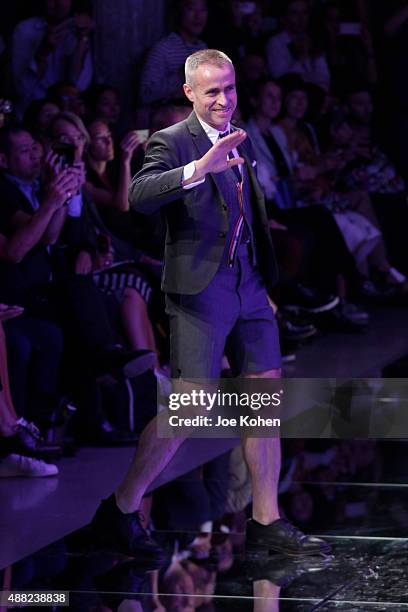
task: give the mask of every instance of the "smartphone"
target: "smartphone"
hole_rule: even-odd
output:
[[[149,130],[147,129],[140,129],[135,131],[138,137],[140,144],[142,144],[147,141],[147,140],[149,136]]]
[[[55,143],[52,147],[53,152],[57,155],[61,168],[68,166],[73,166],[75,159],[75,154],[76,150],[74,145],[67,143]]]

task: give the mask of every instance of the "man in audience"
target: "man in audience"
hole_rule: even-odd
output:
[[[72,0],[46,0],[46,17],[35,16],[18,23],[13,34],[11,54],[12,60],[12,76],[18,96],[18,111],[23,113],[28,104],[35,99],[45,97],[47,88],[59,81],[69,80],[81,90],[85,89],[90,85],[93,71],[93,66],[90,42],[90,37],[94,24],[89,15],[85,13],[73,14],[72,9]]]
[[[284,30],[270,38],[267,44],[266,52],[269,71],[272,77],[279,78],[287,73],[296,73],[302,76],[306,82],[311,82],[327,90],[330,86],[330,74],[325,56],[318,50],[309,33],[309,5],[307,0],[290,0],[286,3],[283,18]]]
[[[20,304],[28,307],[28,314],[9,322],[9,340],[12,347],[11,358],[12,364],[11,371],[18,413],[26,415],[28,385],[30,368],[36,372],[32,384],[31,391],[36,393],[37,409],[46,415],[55,408],[59,371],[62,354],[62,332],[52,321],[48,310],[46,288],[50,283],[52,271],[50,247],[57,239],[65,219],[66,211],[63,206],[69,194],[75,190],[77,179],[71,171],[63,170],[45,183],[43,197],[39,192],[39,178],[41,167],[41,149],[28,132],[19,127],[3,128],[0,137],[0,164],[2,169],[0,177],[0,236],[1,284],[2,300]]]
[[[18,126],[3,129],[0,138],[0,163],[3,169],[0,176],[0,235],[2,249],[0,253],[2,278],[1,288],[3,301],[20,304],[27,308],[27,314],[36,318],[30,326],[33,335],[41,337],[43,345],[42,358],[49,361],[50,372],[54,372],[60,359],[50,345],[51,340],[60,336],[60,331],[53,334],[49,326],[56,326],[50,321],[59,319],[59,303],[70,303],[77,316],[82,339],[94,347],[101,372],[111,371],[117,375],[124,371],[139,373],[141,364],[146,358],[137,351],[127,351],[119,346],[103,302],[91,279],[75,277],[64,279],[64,283],[57,286],[53,283],[55,269],[52,248],[59,238],[68,216],[75,211],[77,192],[83,181],[83,171],[81,167],[68,167],[60,169],[57,155],[51,152],[46,156],[45,165],[48,175],[39,180],[42,168],[41,149],[29,132]],[[19,326],[25,317],[12,322],[13,326]],[[51,374],[43,379],[50,385],[53,378]],[[55,340],[61,353],[61,340]],[[39,330],[44,325],[48,330]]]
[[[182,91],[184,62],[189,55],[196,51],[206,48],[206,44],[199,38],[203,31],[207,20],[207,0],[176,0],[176,30],[155,44],[149,52],[141,74],[139,101],[143,104],[148,105],[154,103],[165,103],[171,100],[183,98],[183,91]]]

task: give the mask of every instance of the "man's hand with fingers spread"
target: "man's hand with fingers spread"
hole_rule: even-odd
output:
[[[195,162],[195,172],[191,178],[183,182],[183,186],[199,181],[205,177],[209,173],[219,173],[224,171],[231,167],[244,164],[245,162],[243,158],[239,157],[232,159],[228,159],[228,155],[231,151],[239,146],[245,139],[247,135],[244,130],[240,129],[221,139],[219,139],[203,157]]]

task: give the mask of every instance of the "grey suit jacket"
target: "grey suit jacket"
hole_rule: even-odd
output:
[[[216,273],[223,255],[228,229],[228,211],[222,192],[222,181],[218,174],[208,174],[204,183],[188,190],[182,188],[183,169],[186,164],[203,156],[213,146],[193,112],[187,119],[152,135],[148,144],[143,167],[132,180],[129,191],[130,206],[136,211],[148,214],[155,212],[162,207],[166,217],[167,229],[162,289],[168,293],[197,294],[207,286]],[[263,194],[256,177],[251,146],[247,138],[238,149],[240,154],[245,160],[251,183],[253,216],[253,229],[258,265],[267,289],[277,282],[277,266],[267,221]]]

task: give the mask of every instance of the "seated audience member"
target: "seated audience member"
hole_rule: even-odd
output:
[[[345,324],[361,321],[367,323],[367,316],[345,301],[344,277],[352,281],[355,275],[354,264],[336,224],[328,210],[321,206],[315,205],[300,208],[296,207],[296,194],[293,183],[294,161],[283,132],[275,123],[281,109],[281,86],[270,78],[260,81],[254,92],[254,114],[247,123],[247,128],[257,161],[257,172],[259,181],[264,190],[269,213],[274,219],[288,227],[292,233],[304,235],[305,231],[311,236],[312,244],[308,258],[308,265],[303,264],[303,272],[310,283],[326,291],[338,293],[341,299],[341,313],[337,313]]]
[[[182,87],[184,80],[184,66],[186,58],[193,53],[208,47],[200,38],[207,21],[207,0],[176,0],[175,7],[175,18],[176,26],[174,31],[164,38],[160,40],[150,49],[143,67],[140,81],[139,98],[140,104],[149,105],[153,103],[164,103],[171,100],[184,99]]]
[[[332,124],[332,149],[345,160],[344,168],[341,173],[341,179],[349,189],[359,189],[369,193],[385,239],[390,258],[394,265],[407,274],[408,266],[405,250],[405,238],[408,225],[408,208],[406,204],[406,187],[404,179],[399,175],[392,161],[382,149],[377,140],[373,122],[374,106],[373,97],[368,87],[363,86],[356,86],[348,94],[346,107],[347,115],[338,117]]]
[[[47,99],[55,103],[61,111],[67,111],[72,112],[81,117],[85,117],[86,109],[82,92],[77,86],[68,81],[59,81],[47,89]]]
[[[265,46],[265,33],[263,29],[264,22],[263,17],[263,3],[258,0],[247,3],[240,0],[228,0],[224,3],[214,4],[209,11],[209,21],[204,33],[204,37],[210,48],[221,49],[227,54],[236,66],[248,54],[263,55]]]
[[[243,120],[247,121],[253,111],[253,92],[256,84],[267,76],[267,72],[266,63],[264,57],[261,55],[250,53],[242,58],[237,73],[237,86],[240,112]]]
[[[140,371],[140,361],[145,361],[145,357],[128,351],[119,346],[99,291],[94,287],[93,283],[70,278],[60,285],[53,284],[54,270],[53,246],[58,239],[70,208],[65,202],[72,201],[80,183],[83,171],[79,168],[66,168],[58,170],[57,156],[50,152],[46,158],[45,168],[49,173],[40,180],[41,168],[41,149],[28,131],[18,126],[10,126],[0,131],[0,162],[3,169],[0,175],[0,246],[1,301],[23,305],[26,309],[23,317],[10,322],[21,341],[16,346],[21,348],[22,358],[15,357],[20,369],[28,366],[27,361],[40,336],[43,350],[40,356],[34,349],[32,354],[43,363],[50,359],[50,374],[48,380],[45,374],[37,380],[55,388],[55,376],[61,356],[61,331],[52,321],[59,319],[59,304],[70,304],[77,318],[82,341],[93,350],[98,362],[95,369],[118,373],[127,368],[133,371]],[[26,339],[30,327],[32,336],[31,346]],[[36,320],[24,324],[24,331],[21,327],[28,316]],[[25,393],[24,387],[17,385],[17,391]]]
[[[41,167],[41,149],[24,128],[10,126],[2,129],[0,136],[0,164],[2,168],[0,178],[0,248],[1,300],[16,303],[27,307],[27,313],[7,323],[11,370],[14,399],[19,414],[27,415],[29,408],[29,399],[36,404],[35,411],[44,416],[56,408],[60,362],[62,355],[62,334],[60,329],[53,321],[53,314],[48,305],[47,291],[52,273],[50,248],[57,240],[65,219],[66,212],[63,206],[68,194],[76,189],[77,179],[71,170],[64,169],[43,184],[44,191],[42,197],[39,192],[39,178]],[[48,169],[52,168],[53,159],[51,155],[47,158]],[[36,373],[30,381],[30,372]]]
[[[86,190],[98,208],[98,212],[111,232],[120,238],[134,245],[140,245],[144,250],[146,245],[150,253],[151,248],[150,237],[143,234],[143,228],[139,221],[140,216],[129,208],[128,191],[131,177],[134,172],[134,166],[140,169],[144,153],[144,142],[140,142],[136,131],[129,131],[118,145],[114,145],[111,132],[107,123],[98,119],[94,119],[88,125],[90,141],[85,154],[86,166]]]
[[[46,0],[46,11],[44,16],[35,16],[18,23],[14,31],[12,40],[11,63],[12,76],[18,96],[18,110],[22,114],[29,103],[33,100],[45,97],[48,88],[57,82],[65,79],[69,80],[81,90],[88,88],[92,79],[93,65],[90,41],[90,36],[94,25],[90,16],[86,12],[74,14],[71,0],[65,0],[57,2],[53,0]]]
[[[374,101],[370,89],[363,85],[353,87],[348,93],[346,103],[347,116],[345,119],[351,130],[348,140],[342,144],[345,149],[344,153],[355,169],[350,179],[357,185],[373,194],[390,194],[405,193],[406,188],[404,180],[399,176],[395,167],[392,162],[382,150],[377,141],[373,125],[374,107]]]
[[[47,141],[47,136],[50,123],[53,117],[61,111],[59,107],[56,103],[52,102],[46,98],[32,101],[24,114],[24,124],[32,133],[36,140],[45,145]]]
[[[281,32],[271,37],[267,44],[266,51],[269,72],[273,78],[278,78],[288,73],[297,73],[307,82],[315,83],[326,90],[330,89],[330,74],[326,59],[322,51],[318,46],[319,41],[312,39],[309,29],[310,13],[308,0],[290,0],[286,3],[282,18],[284,28]]]
[[[314,29],[314,39],[318,40],[327,59],[331,76],[331,89],[335,94],[340,95],[346,90],[351,77],[358,80],[367,79],[374,85],[377,81],[377,71],[375,54],[372,37],[366,25],[358,23],[349,24],[357,29],[354,33],[342,30],[342,23],[341,2],[330,2],[316,8],[316,21]]]
[[[93,200],[100,209],[114,209],[121,212],[129,212],[128,191],[131,175],[131,163],[134,152],[142,145],[136,131],[129,132],[120,143],[120,150],[118,158],[118,167],[114,168],[110,162],[114,161],[115,153],[112,134],[108,125],[104,120],[96,119],[88,123],[88,131],[90,139],[85,156],[87,173],[86,188]]]
[[[136,266],[135,262],[150,264],[154,265],[158,263],[147,257],[128,243],[112,235],[101,218],[94,202],[82,187],[85,181],[85,174],[83,170],[81,188],[68,204],[68,212],[61,241],[69,248],[73,257],[72,270],[78,275],[87,276],[93,274],[94,281],[101,290],[113,295],[119,301],[119,307],[127,345],[132,350],[146,351],[146,360],[155,363],[155,345],[154,336],[148,315],[147,306],[151,292],[151,287],[146,279]],[[89,143],[89,135],[81,119],[71,113],[61,113],[54,118],[51,127],[51,135],[53,142],[71,145],[74,149],[76,165],[82,168],[85,145]]]
[[[96,84],[89,88],[85,95],[85,99],[87,110],[87,112],[92,119],[98,119],[108,124],[109,128],[116,137],[116,134],[121,113],[121,104],[119,91],[115,88],[109,85],[101,84]]]
[[[369,195],[363,191],[342,189],[337,182],[338,172],[344,162],[330,152],[324,153],[320,152],[313,127],[304,120],[308,105],[308,97],[306,87],[299,81],[285,79],[286,84],[282,116],[279,123],[294,164],[298,198],[303,204],[318,203],[325,205],[331,212],[343,235],[345,241],[355,260],[358,269],[362,277],[363,291],[369,294],[375,294],[378,290],[373,287],[370,278],[376,278],[386,285],[386,289],[405,292],[405,276],[395,272],[389,262],[383,237]]]
[[[40,436],[39,431],[35,425],[18,416],[14,408],[9,385],[6,343],[2,323],[22,315],[23,308],[16,306],[8,306],[0,303],[0,478],[21,476],[30,477],[49,476],[58,474],[58,467],[25,455],[38,451],[44,450],[44,446]]]

